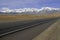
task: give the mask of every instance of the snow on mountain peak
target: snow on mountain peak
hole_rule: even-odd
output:
[[[12,12],[13,10],[8,9],[10,8],[5,8],[5,7],[1,9],[0,12]]]
[[[45,10],[50,10],[48,11],[55,10],[60,10],[60,8],[56,8],[48,7],[42,7],[41,9],[33,8],[25,8],[15,9],[3,8],[0,10],[0,12],[20,12],[18,13],[25,12],[35,12],[33,11],[37,12]]]
[[[49,11],[54,10],[60,10],[60,8],[56,8],[48,7],[43,7],[39,10],[51,10]]]

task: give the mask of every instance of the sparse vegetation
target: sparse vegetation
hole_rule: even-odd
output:
[[[57,14],[43,14],[37,15],[39,14],[35,15],[30,15],[32,14],[28,15],[25,15],[27,14],[23,15],[18,14],[14,15],[5,15],[7,14],[3,15],[4,14],[0,15],[0,20],[29,20],[38,19],[49,18],[60,17],[60,13],[55,13]]]

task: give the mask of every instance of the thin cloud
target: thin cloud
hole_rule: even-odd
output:
[[[9,7],[9,8],[19,8],[20,6],[22,9],[23,7],[37,7],[38,9],[39,7],[43,7],[43,6],[53,6],[54,5],[55,7],[58,7],[59,6],[60,7],[59,5],[56,4],[60,4],[60,1],[59,0],[0,0],[0,9],[1,7]],[[52,5],[52,4],[54,4]],[[56,6],[55,5],[56,5]]]

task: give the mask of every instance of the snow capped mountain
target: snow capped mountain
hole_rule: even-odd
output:
[[[60,8],[56,8],[48,7],[42,7],[39,12],[40,13],[58,13],[59,12],[60,14]]]
[[[60,8],[56,8],[48,7],[42,7],[41,9],[33,8],[26,8],[14,9],[4,8],[0,9],[0,12],[7,13],[23,13],[21,12],[26,13],[49,13],[60,12]]]
[[[24,8],[20,9],[22,8],[18,9],[12,9],[6,8],[2,8],[0,11],[1,12],[28,12],[39,11],[39,9],[35,8]]]
[[[48,7],[43,7],[39,10],[51,10],[49,11],[54,10],[60,10],[60,8],[56,8]]]

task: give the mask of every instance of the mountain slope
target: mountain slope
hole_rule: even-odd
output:
[[[27,14],[35,14],[48,13],[60,13],[60,8],[56,8],[46,7],[42,7],[41,9],[33,8],[26,8],[14,9],[4,8],[0,9],[0,13],[14,13]]]

